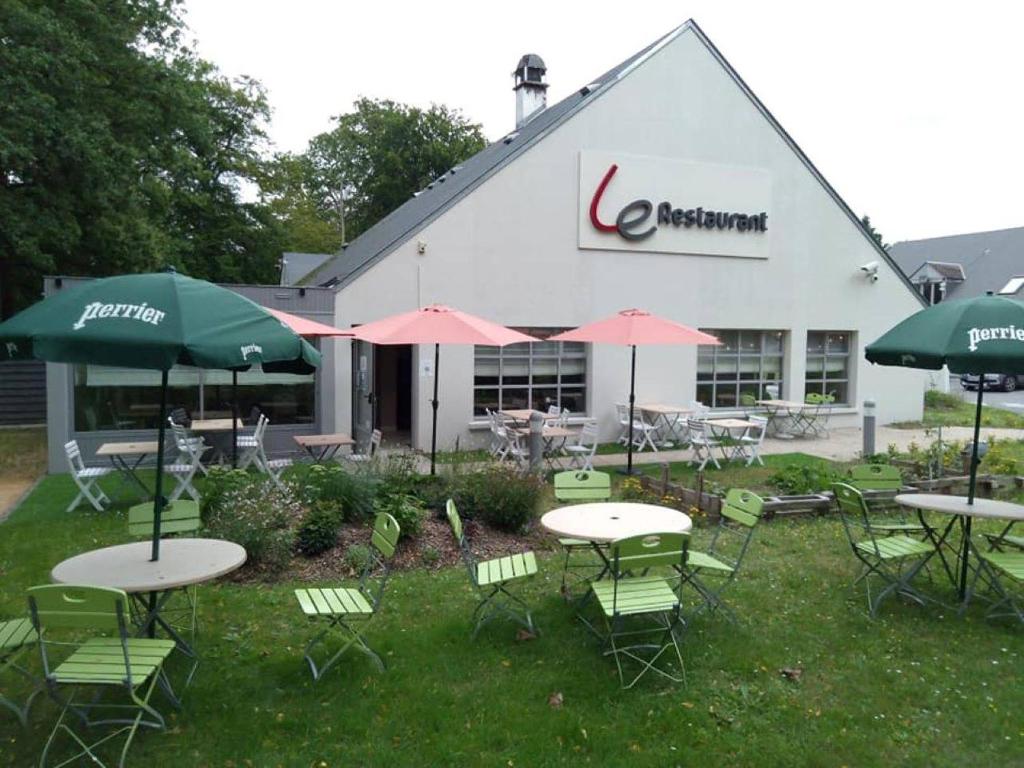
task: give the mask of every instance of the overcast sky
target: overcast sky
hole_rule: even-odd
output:
[[[889,242],[1024,225],[1021,187],[1024,180],[1022,97],[1024,90],[1024,2],[957,3],[860,0],[856,3],[717,0],[702,2],[645,2],[641,0],[558,0],[514,2],[279,0],[186,0],[187,18],[200,54],[230,76],[247,74],[266,85],[273,111],[270,135],[277,148],[300,152],[312,136],[330,128],[330,117],[348,110],[358,96],[387,98],[422,106],[435,102],[463,110],[493,140],[514,128],[514,104],[511,73],[521,53],[539,53],[548,65],[549,103],[559,100],[692,16],[855,212],[868,215]],[[689,86],[682,72],[677,83],[667,84],[664,96],[685,99]]]

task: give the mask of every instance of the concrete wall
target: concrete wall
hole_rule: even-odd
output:
[[[49,472],[67,472],[67,463],[63,447],[70,438],[77,440],[87,463],[104,465],[107,461],[93,457],[96,450],[102,443],[114,441],[124,442],[156,439],[156,432],[151,430],[101,430],[86,432],[74,432],[72,414],[73,382],[70,365],[47,363],[46,368],[48,456]],[[269,286],[225,286],[260,304],[328,324],[332,323],[335,295],[331,289]],[[338,410],[331,375],[319,373],[316,378],[317,420],[314,424],[296,425],[269,425],[266,435],[266,448],[271,455],[284,455],[297,451],[292,435],[335,431],[334,417]],[[342,346],[344,355],[348,353],[348,341],[326,339],[318,343],[323,356],[322,371],[334,371],[337,347]],[[45,278],[44,296],[85,280],[81,278]]]
[[[882,262],[877,283],[866,280],[859,265],[881,260],[877,251],[694,33],[686,31],[617,84],[597,92],[592,103],[338,293],[335,324],[344,327],[440,301],[510,326],[573,327],[635,305],[695,327],[786,330],[785,396],[802,400],[807,330],[854,330],[852,402],[877,399],[880,423],[921,417],[925,372],[871,366],[862,359],[864,346],[921,306],[892,268]],[[763,169],[772,177],[768,259],[579,249],[577,226],[581,196],[577,169],[581,148]],[[696,348],[640,348],[636,386],[639,400],[685,402],[695,396]],[[473,349],[468,347],[444,347],[441,357],[439,446],[450,447],[458,435],[465,440],[472,417]],[[590,414],[600,420],[605,440],[615,433],[613,402],[623,399],[628,388],[628,349],[597,345],[592,348],[589,375]],[[422,391],[414,394],[414,444],[423,447],[429,439],[429,380],[416,377]],[[349,425],[349,360],[341,357],[336,363],[337,423],[342,430]],[[857,423],[856,407],[835,416],[836,425]],[[426,253],[417,255],[416,240],[426,242]]]

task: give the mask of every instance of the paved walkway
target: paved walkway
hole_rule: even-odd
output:
[[[831,429],[829,438],[798,438],[788,439],[766,438],[761,450],[762,455],[793,453],[798,452],[838,461],[852,461],[860,458],[863,442],[861,427]],[[898,450],[905,452],[912,441],[925,448],[937,439],[937,430],[911,429],[899,429],[883,426],[876,429],[875,450],[884,453],[890,444],[895,444]],[[634,454],[634,464],[657,464],[668,462],[689,461],[692,457],[692,451],[685,449],[677,450],[646,451]],[[942,432],[943,441],[970,441],[973,436],[973,429],[969,427],[943,427]],[[1002,439],[1024,439],[1024,429],[982,428],[981,433],[983,438],[990,435]],[[619,466],[626,462],[624,454],[595,455],[594,466]]]

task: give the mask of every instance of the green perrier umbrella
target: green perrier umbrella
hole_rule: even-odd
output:
[[[953,374],[979,374],[979,380],[969,481],[968,504],[974,504],[978,458],[978,448],[983,396],[983,382],[985,373],[1024,373],[1024,303],[990,294],[980,297],[946,301],[920,311],[900,323],[866,348],[866,357],[870,362],[887,365],[936,370],[946,365]],[[971,519],[967,516],[964,523],[964,549],[961,562],[961,598],[965,587]]]
[[[93,280],[54,294],[0,324],[0,359],[33,357],[51,362],[103,365],[158,370],[162,372],[152,557],[159,560],[161,512],[167,501],[162,496],[163,455],[169,369],[176,365],[244,371],[256,363],[268,370],[309,372],[318,366],[320,355],[312,346],[254,302],[234,292],[205,281],[188,278],[169,269],[159,273],[135,274]]]

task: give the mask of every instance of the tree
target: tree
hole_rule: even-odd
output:
[[[263,165],[259,178],[262,197],[268,208],[280,223],[283,231],[284,250],[314,253],[332,253],[341,249],[341,239],[337,216],[329,211],[322,213],[310,191],[309,181],[312,177],[312,171],[306,156],[282,152]]]
[[[363,98],[354,102],[354,111],[334,118],[335,128],[312,139],[303,158],[305,179],[304,190],[322,220],[335,222],[340,234],[342,203],[344,214],[344,238],[350,240],[405,202],[417,191],[484,147],[486,143],[479,125],[471,123],[458,111],[436,104],[425,110],[392,101]]]
[[[881,248],[888,251],[889,244],[884,242],[883,236],[872,226],[869,215],[864,215],[861,220],[862,225]]]
[[[0,246],[0,316],[6,316],[38,297],[43,273],[97,276],[176,265],[194,276],[217,280],[265,281],[274,279],[282,234],[281,224],[260,205],[241,201],[240,188],[257,173],[268,110],[264,90],[253,80],[229,81],[182,44],[181,0],[135,0],[126,3],[95,0],[6,0],[0,4]]]

